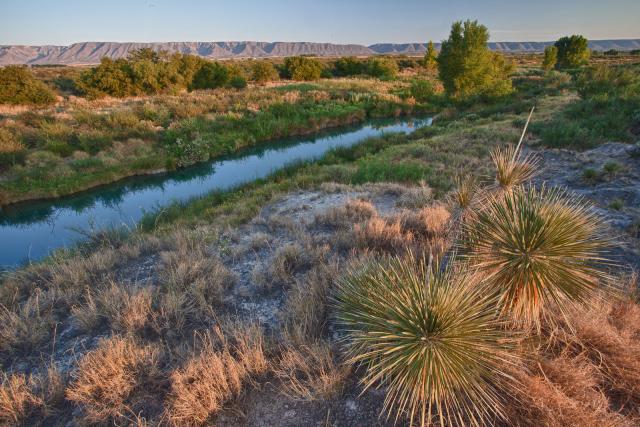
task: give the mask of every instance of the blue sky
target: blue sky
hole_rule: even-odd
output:
[[[491,30],[492,41],[541,41],[552,40],[566,34],[579,33],[593,39],[622,38],[640,38],[640,0],[447,0],[443,1],[423,0],[230,0],[105,0],[101,1],[85,0],[0,0],[0,44],[67,44],[83,41],[215,41],[227,40],[302,41],[372,44],[378,42],[408,42],[444,39],[447,35],[452,21],[463,19],[477,19]]]

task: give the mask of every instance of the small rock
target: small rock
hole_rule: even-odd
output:
[[[290,419],[295,417],[296,415],[296,411],[294,410],[289,410],[285,412],[283,416],[286,419]]]

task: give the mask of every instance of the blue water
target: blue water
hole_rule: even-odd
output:
[[[353,146],[368,138],[394,132],[410,133],[416,129],[431,124],[431,119],[404,119],[395,121],[371,121],[356,127],[343,128],[322,133],[314,137],[282,140],[261,144],[259,148],[249,149],[238,154],[184,169],[159,175],[134,177],[66,197],[51,200],[28,202],[8,206],[0,210],[0,266],[7,268],[44,257],[54,249],[71,245],[86,238],[87,234],[110,227],[133,226],[146,213],[160,208],[176,201],[184,202],[214,191],[227,190],[266,176],[294,162],[318,159],[332,148]]]

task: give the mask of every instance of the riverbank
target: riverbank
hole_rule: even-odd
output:
[[[125,101],[97,101],[73,100],[52,110],[44,110],[21,113],[2,119],[3,138],[26,141],[28,148],[18,156],[16,162],[0,173],[0,206],[27,200],[60,197],[132,176],[153,173],[160,170],[170,170],[209,160],[275,139],[312,134],[322,130],[362,122],[368,118],[393,117],[432,110],[433,106],[423,105],[397,95],[409,84],[404,81],[389,83],[371,79],[346,79],[308,84],[290,84],[267,88],[253,87],[241,92],[225,89],[191,93],[178,96],[161,96]]]
[[[264,180],[277,171],[297,165],[314,162],[332,150],[345,150],[378,139],[392,145],[397,133],[410,133],[430,124],[430,119],[379,119],[367,121],[363,124],[337,128],[316,134],[311,138],[291,138],[262,144],[216,160],[184,168],[160,175],[128,178],[123,181],[106,185],[81,193],[53,200],[9,205],[0,212],[0,235],[5,237],[0,243],[0,265],[15,265],[24,260],[37,260],[59,246],[67,246],[93,232],[116,227],[134,227],[146,212],[161,211],[176,202],[185,203],[211,192],[226,192],[256,180]]]

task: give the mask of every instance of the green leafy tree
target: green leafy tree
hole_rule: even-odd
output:
[[[395,60],[388,58],[379,58],[371,58],[367,63],[367,73],[372,76],[383,79],[390,79],[395,78],[398,72],[398,66]]]
[[[365,65],[363,62],[352,56],[348,57],[343,57],[337,60],[334,65],[334,75],[343,77],[364,74],[365,70]]]
[[[557,68],[575,68],[587,63],[590,57],[591,53],[589,48],[587,39],[580,35],[572,35],[572,36],[560,38],[555,44],[557,51]]]
[[[426,52],[424,60],[425,67],[428,69],[435,69],[437,66],[437,57],[438,55],[436,50],[432,41],[430,40],[428,43]]]
[[[17,104],[40,105],[46,105],[54,103],[56,99],[54,92],[43,82],[35,78],[31,72],[25,66],[8,66],[0,69],[0,104]]]
[[[132,72],[129,62],[123,59],[113,60],[104,56],[101,60],[100,65],[84,72],[80,75],[76,85],[79,91],[85,96],[90,99],[99,98],[108,95],[116,97],[122,97],[135,95]]]
[[[545,71],[549,71],[554,68],[557,62],[557,56],[558,50],[556,46],[547,46],[544,51],[544,57],[543,61],[542,66]]]
[[[287,57],[284,62],[284,70],[287,77],[294,80],[303,81],[307,81],[316,80],[320,78],[323,70],[323,66],[321,62],[312,58],[301,56],[296,56],[294,57]]]
[[[487,45],[489,37],[488,29],[476,21],[467,20],[463,23],[459,21],[453,24],[449,38],[443,42],[437,59],[439,75],[448,96],[459,101],[475,97],[492,98],[509,94],[513,90],[510,75],[512,68],[511,64],[506,61],[503,55],[490,51]]]
[[[259,84],[264,84],[270,81],[279,80],[279,75],[276,69],[270,61],[264,60],[252,62],[251,71],[252,77],[255,82]]]
[[[211,89],[225,86],[230,81],[230,74],[228,68],[221,64],[214,62],[207,62],[201,66],[199,70],[194,75],[190,89]]]

